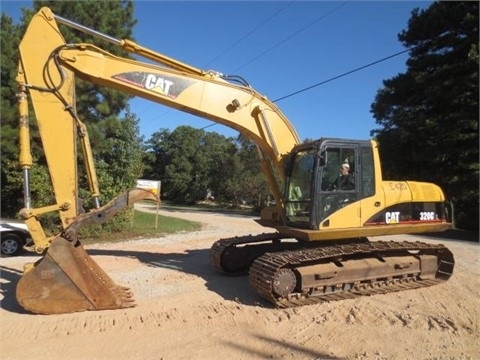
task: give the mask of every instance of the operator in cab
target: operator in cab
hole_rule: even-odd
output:
[[[332,191],[341,190],[354,190],[355,186],[351,178],[350,167],[349,163],[346,160],[340,167],[340,174],[339,178],[335,180],[333,184],[329,187],[329,190],[334,190]]]

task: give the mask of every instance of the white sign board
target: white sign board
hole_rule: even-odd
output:
[[[145,189],[150,191],[159,197],[160,197],[161,183],[161,181],[138,179],[137,182],[137,188]]]
[[[160,199],[161,181],[138,179],[137,182],[136,187],[139,188],[151,191],[153,193]],[[158,227],[158,212],[160,203],[158,201],[157,204],[157,208],[155,220],[155,229],[159,228]]]

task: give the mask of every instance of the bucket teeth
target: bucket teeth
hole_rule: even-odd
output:
[[[23,275],[17,285],[16,294],[19,304],[25,309],[34,313],[47,314],[53,314],[68,313],[89,310],[115,309],[133,307],[135,303],[132,297],[132,292],[127,288],[116,284],[88,254],[79,242],[73,243],[58,235],[52,242],[45,256]]]

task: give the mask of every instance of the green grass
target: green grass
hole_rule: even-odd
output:
[[[190,221],[172,217],[159,215],[156,221],[156,214],[142,211],[134,211],[133,221],[128,229],[120,231],[110,231],[104,228],[99,227],[90,231],[84,232],[80,239],[81,243],[86,244],[91,244],[105,242],[118,242],[146,238],[162,237],[171,234],[182,232],[190,232],[200,230],[203,225],[199,222]],[[182,206],[163,203],[161,207],[181,210],[204,212],[229,213],[246,215],[250,215],[254,214],[251,208],[232,208],[205,203],[201,203],[189,206],[187,205]],[[157,228],[154,227],[157,220]]]
[[[219,205],[215,203],[199,202],[194,205],[175,205],[168,202],[163,202],[160,208],[168,208],[192,211],[196,211],[216,213],[230,214],[249,215],[259,215],[259,212],[255,212],[255,210],[250,206],[232,207],[228,205]]]
[[[111,233],[102,233],[98,236],[92,237],[81,238],[81,242],[84,244],[90,244],[102,242],[117,242],[142,238],[156,237],[160,237],[180,232],[190,232],[202,229],[202,224],[199,222],[190,221],[172,217],[158,215],[157,222],[157,227],[155,230],[156,218],[156,214],[149,213],[138,211],[134,211],[134,217],[130,229],[124,231]]]
[[[157,224],[157,230],[155,227],[156,215],[151,213],[135,211],[133,222],[132,231],[137,231],[143,233],[150,233],[154,235],[164,235],[184,231],[193,231],[201,229],[202,225],[201,223],[167,216],[158,215]]]

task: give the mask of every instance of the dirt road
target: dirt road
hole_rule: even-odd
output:
[[[404,235],[403,239],[446,244],[455,255],[456,265],[453,277],[446,283],[428,288],[282,310],[273,308],[252,292],[245,277],[226,277],[218,274],[210,267],[208,255],[211,244],[219,238],[266,232],[252,218],[198,212],[194,213],[163,209],[162,215],[181,217],[206,223],[202,231],[153,239],[143,239],[123,243],[94,245],[86,247],[91,256],[117,283],[130,287],[136,296],[137,308],[56,315],[34,315],[24,312],[15,301],[15,285],[21,275],[24,263],[39,259],[27,252],[17,258],[1,258],[0,359],[8,359],[239,359],[480,359],[480,244],[453,239]],[[400,239],[399,235],[381,239]]]

